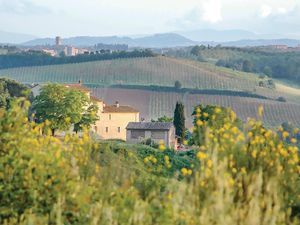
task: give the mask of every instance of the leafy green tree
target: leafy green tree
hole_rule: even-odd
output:
[[[29,89],[25,86],[16,82],[16,81],[3,78],[0,78],[0,108],[8,108],[12,99],[19,97],[24,97],[29,100],[32,100],[32,96]]]
[[[100,118],[97,115],[98,109],[97,105],[93,104],[91,104],[85,111],[82,116],[81,120],[77,123],[74,124],[74,130],[77,134],[77,132],[82,130],[84,127],[89,128],[91,127],[91,124],[95,124],[95,122]]]
[[[42,122],[49,121],[53,137],[56,130],[62,130],[64,131],[70,129],[71,125],[80,123],[85,124],[92,120],[86,118],[89,113],[85,113],[87,108],[89,110],[91,103],[87,96],[83,92],[72,89],[69,89],[61,85],[55,84],[49,84],[43,87],[42,87],[40,95],[37,96],[33,103],[33,109],[36,113],[35,115],[38,122]]]
[[[182,139],[184,139],[185,133],[185,119],[184,110],[184,106],[181,102],[177,102],[176,105],[176,107],[174,113],[174,121],[173,121],[176,131],[176,135],[180,137]]]
[[[273,76],[272,75],[272,70],[269,66],[265,66],[263,70],[263,73],[269,77]]]
[[[180,81],[176,80],[174,85],[176,89],[181,89],[182,85]]]
[[[243,61],[243,66],[242,67],[244,72],[252,72],[253,70],[253,64],[250,62],[252,61],[246,60]]]

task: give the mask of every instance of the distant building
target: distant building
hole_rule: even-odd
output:
[[[42,53],[43,52],[52,56],[56,56],[57,54],[57,52],[55,50],[51,49],[42,49]]]
[[[150,139],[156,143],[163,141],[166,146],[170,148],[175,148],[176,144],[175,128],[173,124],[174,123],[158,122],[131,122],[127,125],[126,130],[126,141],[130,143],[139,143],[144,140]]]
[[[69,56],[74,56],[78,55],[79,51],[77,48],[71,46],[67,46],[66,49],[66,55]]]
[[[55,41],[56,45],[57,46],[63,45],[62,44],[62,40],[60,36],[57,36],[55,39],[56,43]]]

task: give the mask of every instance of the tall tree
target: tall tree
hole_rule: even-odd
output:
[[[80,123],[87,110],[92,105],[87,95],[80,91],[69,89],[61,85],[55,84],[49,84],[43,87],[42,87],[40,95],[37,96],[33,103],[33,109],[36,113],[36,118],[39,122],[43,122],[47,120],[50,122],[50,127],[52,131],[52,135],[54,135],[56,130],[62,130],[64,131],[70,129],[71,125],[74,124]]]
[[[174,123],[173,121],[176,131],[176,135],[180,137],[182,142],[183,138],[184,140],[185,130],[185,119],[184,110],[184,106],[181,102],[177,102],[176,105],[176,107],[174,113]]]

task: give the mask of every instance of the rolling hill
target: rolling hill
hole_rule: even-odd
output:
[[[239,117],[245,120],[249,117],[255,117],[258,106],[263,105],[265,109],[265,114],[263,119],[268,126],[275,126],[279,125],[283,122],[289,121],[300,127],[300,122],[299,118],[300,112],[300,90],[278,83],[278,88],[273,88],[259,87],[259,77],[254,74],[235,71],[227,68],[217,67],[208,63],[204,63],[188,60],[159,56],[159,57],[125,59],[89,62],[83,63],[59,65],[28,67],[0,70],[0,77],[8,77],[24,83],[45,83],[49,82],[68,83],[77,83],[80,79],[88,86],[93,89],[94,94],[98,97],[110,103],[115,101],[119,101],[123,104],[133,106],[141,111],[141,116],[149,120],[165,115],[172,116],[175,103],[179,100],[184,102],[187,110],[188,125],[191,126],[192,122],[190,115],[194,106],[201,103],[206,104],[214,104],[233,108],[237,113]],[[174,88],[174,84],[176,80],[180,81],[183,88],[179,90]],[[283,97],[287,102],[278,101],[278,97]]]
[[[158,34],[135,38],[127,37],[112,36],[102,37],[94,37],[84,36],[67,38],[63,39],[63,44],[77,46],[93,46],[100,43],[105,44],[126,44],[132,47],[160,48],[165,47],[191,46],[196,44],[196,42],[182,36],[178,34],[172,33],[161,33],[163,34]],[[45,45],[53,45],[56,41],[52,38],[43,38],[41,39],[35,39],[22,44],[26,46]]]

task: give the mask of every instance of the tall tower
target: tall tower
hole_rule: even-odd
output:
[[[56,42],[56,46],[58,46],[62,45],[62,40],[60,36],[58,36],[55,38]]]

